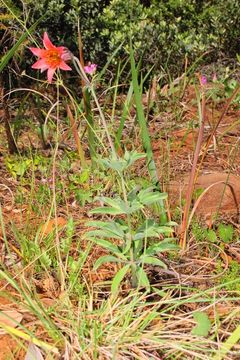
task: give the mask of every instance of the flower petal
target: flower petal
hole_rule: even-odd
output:
[[[91,75],[94,74],[97,68],[97,66],[98,65],[94,64],[89,63],[88,65],[84,67],[84,70],[86,73]]]
[[[39,57],[44,57],[46,53],[46,50],[44,49],[42,49],[30,47],[31,48],[29,48],[31,52],[35,55]]]
[[[68,70],[72,70],[73,69],[69,66],[63,61],[61,61],[60,65],[59,63],[59,68],[63,70],[70,71]]]
[[[43,41],[44,46],[47,50],[51,49],[55,49],[56,48],[52,43],[49,38],[47,32],[44,32]]]
[[[52,79],[55,72],[56,68],[49,68],[47,74],[48,82],[51,83],[52,83]]]
[[[34,69],[41,69],[42,72],[46,70],[46,69],[50,67],[49,66],[46,62],[45,59],[41,59],[37,61],[32,65],[33,70]]]
[[[61,59],[64,61],[70,61],[72,59],[72,55],[70,51],[66,48],[65,47],[61,56]]]

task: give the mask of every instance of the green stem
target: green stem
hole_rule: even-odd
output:
[[[84,96],[85,100],[84,105],[85,103],[85,110],[87,122],[88,139],[89,145],[89,149],[92,162],[94,165],[94,162],[96,158],[96,139],[94,131],[94,124],[93,115],[91,110],[91,106],[89,89],[87,88],[83,90],[84,92]]]
[[[129,214],[127,214],[128,231],[131,238],[127,239],[127,242],[129,242],[129,253],[131,265],[131,270],[132,276],[131,283],[133,288],[137,287],[138,282],[137,277],[136,270],[136,265],[135,261],[133,245],[132,232],[131,218]],[[128,202],[126,189],[124,181],[123,174],[121,173],[119,173],[121,180],[121,186],[122,188],[123,196],[126,206],[128,206]],[[126,247],[128,250],[128,243],[126,243]]]

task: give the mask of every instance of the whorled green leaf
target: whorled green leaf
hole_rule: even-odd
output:
[[[119,238],[123,238],[127,229],[127,226],[119,223],[115,221],[108,222],[100,221],[90,221],[86,223],[86,226],[90,227],[94,227],[98,229],[105,230],[119,237]]]
[[[130,264],[127,264],[117,272],[117,273],[114,277],[112,281],[111,290],[112,293],[115,294],[117,293],[119,288],[120,284],[126,275],[129,270],[130,266]]]
[[[146,190],[141,190],[138,195],[138,198],[141,203],[145,205],[150,205],[156,203],[165,199],[167,199],[167,193],[163,193],[159,192],[158,191],[154,192],[152,190],[144,189]]]
[[[136,212],[144,208],[144,205],[140,203],[140,202],[135,199],[135,201],[134,199],[131,203],[130,201],[130,206],[129,206],[127,214],[131,214]]]
[[[125,166],[124,160],[122,159],[118,159],[112,158],[114,159],[101,159],[100,158],[99,163],[102,164],[105,169],[110,169],[114,170],[118,172],[122,172]]]
[[[102,202],[107,205],[115,208],[121,210],[126,211],[125,208],[126,207],[125,202],[121,199],[119,198],[115,199],[107,197],[103,197],[97,197],[96,199]]]
[[[134,236],[134,240],[137,240],[152,237],[158,237],[159,239],[159,235],[162,234],[170,235],[172,232],[173,231],[172,228],[166,226],[162,226],[155,224],[147,228],[147,226],[144,230],[144,226],[138,228]]]
[[[171,241],[175,239],[168,240],[170,239],[167,239],[163,240],[159,243],[158,244],[154,244],[148,247],[145,253],[145,255],[146,255],[150,256],[160,252],[162,252],[174,250],[178,250],[179,248],[179,246],[171,242]]]
[[[103,256],[97,259],[95,263],[94,262],[94,266],[93,269],[96,270],[103,264],[106,263],[114,262],[115,263],[121,262],[122,261],[118,258],[110,255],[107,255]]]
[[[146,155],[142,153],[138,153],[138,152],[134,150],[135,151],[129,152],[130,151],[125,151],[124,157],[116,159],[115,157],[106,159],[101,159],[100,162],[105,168],[114,170],[119,172],[122,173],[130,167],[135,162],[138,160],[146,157]]]
[[[134,53],[132,45],[131,33],[130,35],[130,60],[132,77],[132,81],[135,101],[137,114],[137,119],[141,130],[140,132],[142,140],[144,150],[146,153],[147,162],[148,166],[148,170],[153,184],[159,184],[159,181],[155,162],[154,160],[150,137],[145,116],[144,111],[142,100],[142,92],[139,86],[138,79],[138,71],[135,64]],[[161,209],[160,214],[160,218],[162,223],[166,223],[167,219],[164,203],[160,198],[159,205]]]
[[[92,237],[88,237],[86,233],[85,236],[85,238],[106,249],[110,251],[115,254],[118,254],[118,256],[122,256],[124,259],[124,257],[121,252],[119,248],[115,245],[108,241],[103,239],[100,239]]]
[[[142,255],[140,258],[140,261],[145,264],[151,264],[149,265],[159,266],[165,269],[167,269],[167,267],[165,263],[159,259],[155,257]]]
[[[148,277],[146,273],[142,267],[140,267],[137,269],[137,273],[136,273],[138,281],[138,285],[141,287],[146,287],[144,288],[150,289],[150,285]]]
[[[126,213],[121,210],[111,207],[104,206],[102,207],[98,207],[94,209],[89,211],[90,214],[98,214],[115,215],[119,215],[124,214]]]
[[[110,231],[106,229],[99,229],[88,231],[88,235],[91,239],[93,237],[108,238],[123,239],[123,237],[118,235],[117,234]]]

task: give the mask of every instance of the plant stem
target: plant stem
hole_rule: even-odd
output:
[[[117,158],[117,153],[116,153],[114,145],[108,130],[108,127],[103,113],[99,103],[95,92],[92,86],[91,85],[90,90],[91,92],[94,100],[98,109],[101,120],[108,139],[109,144],[111,148],[112,154],[114,158]]]
[[[206,113],[205,115],[206,109],[205,94],[206,93],[202,92],[202,100],[201,105],[200,118],[201,122],[196,146],[194,154],[194,158],[192,167],[189,180],[187,192],[186,197],[186,203],[185,205],[183,217],[181,231],[180,245],[183,250],[185,250],[186,246],[187,233],[188,225],[188,218],[191,202],[194,185],[196,178],[197,163],[198,161],[202,143],[203,139],[204,129],[206,117]]]
[[[93,166],[96,156],[96,140],[94,130],[94,124],[93,115],[91,109],[91,102],[89,90],[86,87],[86,81],[81,75],[81,85],[82,89],[83,99],[85,114],[87,121],[88,138],[89,148],[91,158]],[[84,67],[84,61],[83,48],[81,35],[80,28],[80,24],[78,20],[78,39],[79,53],[80,63],[82,67],[83,69]]]
[[[137,279],[136,270],[136,266],[133,247],[134,245],[132,237],[132,232],[131,217],[128,213],[127,215],[128,231],[128,232],[130,236],[126,243],[126,248],[127,250],[129,246],[129,252],[131,264],[131,271],[132,275],[131,284],[133,288],[137,287],[137,283],[138,283]],[[119,173],[121,180],[121,186],[122,188],[123,196],[126,206],[128,206],[128,202],[126,189],[124,181],[123,174],[121,173]],[[127,243],[128,241],[129,243],[129,244]]]
[[[82,167],[84,168],[88,167],[87,166],[84,154],[83,148],[82,148],[78,133],[75,119],[74,118],[70,108],[68,104],[66,105],[67,111],[67,112],[71,125],[72,130],[76,145],[79,156],[81,163]]]

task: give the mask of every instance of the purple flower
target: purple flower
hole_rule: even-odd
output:
[[[200,82],[202,86],[203,86],[207,84],[207,77],[204,75],[202,75],[200,79]]]
[[[88,63],[88,65],[84,67],[84,71],[88,74],[92,75],[96,72],[97,66],[98,65],[94,64]]]

